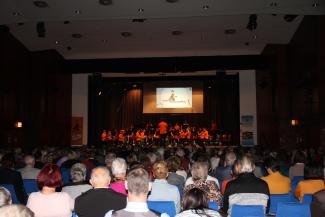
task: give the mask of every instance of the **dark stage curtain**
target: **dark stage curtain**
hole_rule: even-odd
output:
[[[124,92],[124,93],[121,100],[119,116],[119,122],[118,126],[121,128],[129,128],[132,124],[139,123],[141,122],[142,110],[142,90],[140,89],[131,89],[131,90]]]

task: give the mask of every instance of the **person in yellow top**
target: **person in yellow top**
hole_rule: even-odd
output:
[[[270,194],[285,194],[289,193],[291,189],[290,180],[288,177],[282,175],[279,171],[280,167],[280,163],[276,160],[272,158],[270,158],[265,160],[265,166],[269,175],[261,178],[262,179],[266,182],[267,182],[269,188]]]
[[[301,203],[304,195],[305,194],[313,194],[325,188],[324,181],[324,176],[322,168],[318,165],[306,165],[304,169],[304,176],[305,180],[299,182],[296,188],[294,193],[297,198],[298,198]]]

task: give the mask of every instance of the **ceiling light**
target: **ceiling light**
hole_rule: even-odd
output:
[[[251,44],[249,42],[245,42],[245,45],[248,46]]]
[[[320,5],[318,4],[320,3],[316,2],[311,5],[314,7],[318,7]]]
[[[22,22],[17,23],[18,26],[22,26],[26,23]]]
[[[129,37],[133,34],[130,32],[123,32],[120,34],[124,37]]]
[[[103,43],[107,43],[109,41],[107,39],[103,39],[102,41]]]
[[[48,3],[44,1],[34,1],[33,3],[36,7],[40,8],[44,8],[48,7]]]
[[[60,44],[60,41],[55,41],[55,44],[58,45]]]
[[[249,21],[246,27],[247,29],[252,31],[256,29],[257,27],[257,15],[255,14],[251,14],[249,17]]]
[[[203,8],[204,10],[208,10],[209,9],[209,5],[204,5]]]
[[[77,33],[73,33],[75,34],[72,34],[72,38],[78,38],[78,39],[83,37],[82,34]]]
[[[285,15],[284,18],[284,20],[288,22],[292,22],[297,16],[298,15]]]
[[[68,51],[72,50],[72,48],[73,47],[69,46],[67,48]]]
[[[226,34],[235,34],[236,33],[236,29],[227,29],[223,32]]]
[[[211,89],[211,86],[208,86],[209,89]]]
[[[75,14],[79,14],[77,15],[81,14],[81,11],[80,10],[75,10]]]
[[[256,40],[257,39],[257,35],[253,35],[253,39]]]
[[[64,21],[64,24],[69,24],[71,22],[69,21]]]
[[[112,0],[99,0],[99,2],[100,4],[105,6],[110,5],[112,5]]]
[[[139,12],[143,12],[145,10],[143,8],[139,8],[138,11]]]
[[[166,2],[170,3],[174,3],[179,1],[177,0],[166,0]]]
[[[181,31],[175,30],[177,31],[172,31],[172,35],[177,36],[181,35],[184,33]]]

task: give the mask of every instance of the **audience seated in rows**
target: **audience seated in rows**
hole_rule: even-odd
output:
[[[40,170],[41,169],[35,168],[35,160],[34,156],[30,155],[26,155],[24,158],[25,167],[22,168],[18,170],[21,173],[22,179],[36,179],[38,174],[39,174]]]
[[[181,159],[177,156],[172,156],[167,159],[167,164],[169,172],[167,179],[168,183],[174,185],[182,186],[183,187],[185,183],[185,179],[184,176],[177,174],[177,171],[182,170]]]
[[[225,180],[232,179],[231,171],[235,161],[236,161],[236,154],[233,152],[228,152],[227,154],[226,152],[224,164],[225,165],[217,167],[213,173],[217,178],[221,180]]]
[[[150,210],[149,209],[147,203],[147,198],[148,194],[151,189],[151,185],[148,172],[142,168],[135,168],[128,173],[126,180],[127,184],[128,196],[127,204],[124,209],[116,210],[115,211],[111,210],[107,213],[106,213],[105,217],[122,217],[135,216],[135,212],[137,216],[150,217],[154,217],[158,216],[165,217],[169,216],[165,214],[159,214]]]
[[[57,165],[53,164],[46,164],[40,172],[37,177],[37,183],[40,190],[39,192],[35,192],[30,194],[27,202],[27,207],[34,212],[35,216],[38,217],[49,216],[49,212],[53,216],[67,217],[71,217],[72,212],[74,208],[74,200],[70,197],[68,193],[64,192],[56,192],[56,188],[63,186],[62,179],[60,169]]]
[[[110,183],[109,187],[113,190],[122,194],[127,195],[127,192],[125,186],[125,179],[126,175],[127,167],[126,161],[122,158],[118,158],[114,159],[111,166],[111,170],[114,177],[114,182]]]
[[[32,211],[28,208],[26,206],[20,205],[9,205],[1,207],[0,208],[0,217],[36,217]]]
[[[92,187],[86,180],[86,178],[87,170],[85,165],[81,163],[76,163],[71,167],[70,172],[71,182],[67,184],[62,188],[62,192],[64,192],[68,193],[73,200],[80,195],[85,192],[91,189],[92,189]]]
[[[206,192],[207,193],[208,201],[215,201],[219,203],[221,203],[222,199],[222,196],[218,186],[218,181],[214,178],[210,176],[208,176],[208,170],[209,166],[207,162],[196,162],[192,165],[191,169],[192,177],[191,177],[187,180],[187,184],[184,189],[184,193],[185,193],[194,188],[198,188]]]
[[[231,216],[231,211],[232,205],[236,204],[241,205],[262,205],[265,209],[267,213],[269,209],[269,199],[270,195],[269,190],[267,183],[259,178],[255,177],[253,172],[255,167],[253,160],[250,156],[244,155],[237,159],[234,166],[238,172],[238,177],[228,183],[225,192],[223,202],[222,210],[224,213],[228,213],[228,216]]]
[[[104,216],[107,211],[111,210],[118,210],[124,208],[126,205],[126,196],[122,194],[116,192],[109,188],[108,187],[110,183],[111,177],[109,170],[105,167],[97,167],[92,170],[90,181],[90,183],[93,187],[93,189],[87,191],[76,198],[75,203],[75,211],[78,217],[97,217]]]
[[[152,188],[148,198],[149,201],[173,201],[175,204],[175,208],[177,213],[179,213],[181,208],[180,201],[180,194],[178,188],[174,185],[169,184],[166,179],[168,175],[168,170],[167,163],[164,161],[157,161],[153,166],[153,174],[155,179],[154,180],[152,184]]]
[[[176,215],[176,217],[220,217],[220,215],[218,211],[212,210],[208,208],[208,203],[209,201],[206,192],[198,188],[193,188],[186,192],[185,194],[182,203],[182,212]]]
[[[4,187],[0,187],[0,207],[1,207],[12,204],[12,200],[10,192],[5,188]]]
[[[313,194],[325,188],[322,168],[318,165],[310,164],[311,165],[306,165],[304,168],[304,180],[299,182],[294,192],[295,196],[300,200],[298,201],[302,201],[304,194]]]
[[[20,203],[25,204],[27,200],[27,195],[24,188],[21,173],[15,170],[15,159],[13,154],[12,153],[8,153],[3,156],[1,160],[0,173],[0,184],[12,184],[16,193],[17,199],[18,199]]]
[[[311,205],[311,216],[314,217],[324,217],[325,209],[325,189],[324,189],[320,191],[315,193],[313,196],[313,199]]]
[[[271,157],[265,160],[265,168],[266,168],[269,175],[265,176],[261,178],[263,180],[267,182],[269,188],[270,194],[286,194],[290,192],[291,187],[290,182],[291,182],[289,178],[285,176],[282,175],[279,171],[280,167],[280,163],[276,160]]]

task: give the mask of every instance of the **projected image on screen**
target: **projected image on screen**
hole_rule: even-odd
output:
[[[170,88],[156,88],[156,107],[159,108],[192,108],[192,87],[174,87]]]

